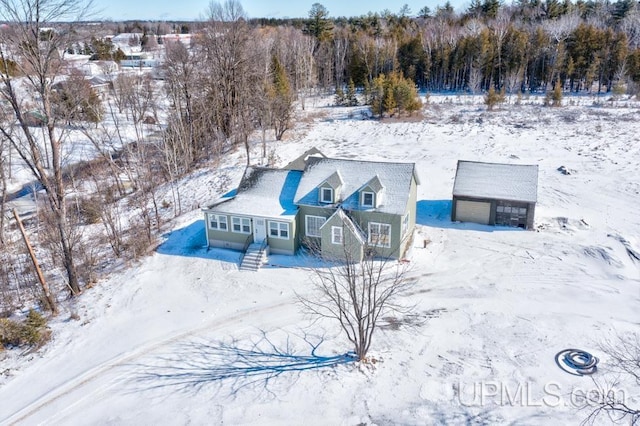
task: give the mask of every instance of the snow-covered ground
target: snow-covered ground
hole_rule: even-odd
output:
[[[89,289],[51,324],[54,338],[46,348],[23,357],[18,368],[14,358],[5,360],[0,386],[0,424],[444,424],[578,424],[588,413],[576,409],[576,396],[596,386],[589,378],[570,375],[558,368],[554,356],[564,348],[583,348],[601,358],[598,380],[607,379],[607,357],[598,347],[605,339],[640,329],[640,264],[626,250],[640,252],[640,182],[637,171],[640,160],[640,105],[633,102],[593,106],[591,98],[579,98],[560,109],[543,108],[541,99],[531,98],[487,113],[480,97],[431,96],[422,121],[365,121],[359,110],[310,104],[284,142],[269,142],[283,165],[314,145],[331,157],[415,162],[422,184],[418,190],[418,226],[409,258],[415,287],[403,302],[414,304],[419,320],[388,319],[375,335],[372,353],[377,363],[357,366],[342,356],[352,349],[333,323],[313,322],[300,311],[295,295],[311,292],[304,257],[271,256],[270,265],[256,273],[238,270],[238,252],[204,249],[204,225],[199,210],[182,215],[155,254]],[[457,159],[538,164],[540,169],[535,232],[450,222],[451,194]],[[185,182],[183,195],[193,207],[228,189],[240,176],[244,160],[238,152],[216,170],[196,173]],[[640,394],[637,383],[619,383],[629,403]],[[558,172],[564,165],[572,174]]]

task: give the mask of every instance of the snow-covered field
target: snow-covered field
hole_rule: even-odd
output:
[[[415,162],[422,184],[418,190],[418,225],[409,259],[416,286],[404,301],[415,306],[420,321],[406,327],[407,319],[388,319],[376,334],[371,352],[377,363],[358,366],[341,356],[352,349],[333,323],[313,322],[301,313],[295,295],[310,293],[309,272],[300,267],[306,259],[272,255],[269,266],[256,273],[237,270],[238,252],[205,249],[203,218],[197,209],[180,217],[155,254],[89,289],[51,324],[54,338],[46,348],[23,357],[19,368],[12,357],[0,369],[0,424],[380,424],[578,424],[589,412],[576,409],[576,396],[596,386],[589,378],[568,375],[556,366],[555,355],[564,348],[583,348],[601,358],[598,381],[610,377],[600,343],[619,334],[640,330],[640,265],[626,251],[640,252],[640,177],[640,104],[632,102],[594,106],[591,98],[579,98],[560,109],[543,108],[539,98],[487,112],[480,97],[431,96],[423,120],[407,122],[363,120],[360,110],[311,105],[283,142],[269,143],[283,165],[314,145],[331,157]],[[457,159],[538,164],[540,169],[535,232],[450,222],[451,194]],[[195,206],[230,188],[219,185],[225,175],[238,180],[245,159],[238,152],[217,170],[196,173],[184,182],[184,193]],[[619,383],[629,403],[640,394],[637,383]],[[564,165],[572,174],[558,172]]]

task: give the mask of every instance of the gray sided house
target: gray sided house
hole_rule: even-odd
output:
[[[256,246],[262,246],[258,251],[282,254],[294,254],[302,243],[328,259],[349,259],[361,260],[368,251],[378,256],[400,258],[405,254],[415,227],[418,177],[413,163],[392,163],[346,160],[325,158],[321,153],[307,152],[284,169],[248,167],[236,192],[204,208],[208,246],[250,251]]]
[[[357,261],[363,257],[365,249],[375,250],[375,254],[384,257],[401,258],[405,253],[415,226],[418,177],[413,163],[390,163],[309,157],[293,201],[299,207],[298,222],[299,238],[302,243],[319,249],[324,257],[346,257],[345,252]]]
[[[286,254],[294,254],[298,248],[297,229],[297,220],[298,209],[293,203],[293,198],[302,174],[301,171],[248,167],[235,193],[223,198],[203,209],[205,217],[208,246],[234,249],[245,251],[250,244],[266,242],[271,253]]]
[[[528,229],[533,229],[535,209],[537,198],[538,165],[530,165],[506,164],[465,161],[458,161],[453,193],[453,199],[451,216],[452,221],[471,222],[483,224],[518,227]]]

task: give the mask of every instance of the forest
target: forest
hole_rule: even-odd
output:
[[[251,20],[256,27],[284,28],[291,26],[314,38],[314,60],[317,66],[318,83],[322,86],[343,85],[352,79],[356,86],[363,88],[379,74],[400,71],[421,89],[429,91],[467,91],[475,93],[491,88],[508,92],[544,92],[560,82],[564,91],[575,93],[588,92],[611,92],[618,84],[622,90],[636,91],[640,76],[640,13],[638,1],[595,1],[521,0],[508,5],[496,0],[474,0],[466,10],[457,13],[448,2],[432,11],[426,6],[413,16],[406,5],[396,14],[387,11],[349,18],[330,18],[330,11],[318,3],[314,4],[307,20]]]

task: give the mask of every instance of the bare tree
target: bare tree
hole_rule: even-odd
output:
[[[223,136],[234,144],[244,144],[247,155],[247,165],[250,161],[249,134],[255,129],[253,109],[257,107],[253,98],[253,89],[262,83],[259,66],[256,66],[256,58],[260,58],[260,53],[254,46],[259,38],[258,34],[253,34],[246,20],[246,15],[239,1],[235,0],[227,0],[223,3],[212,2],[209,7],[209,18],[202,39],[203,54],[208,68],[208,75],[206,86],[210,110],[217,128]]]
[[[326,318],[337,322],[349,341],[353,344],[355,353],[359,360],[365,360],[372,343],[374,333],[382,319],[389,315],[408,312],[411,308],[404,308],[397,303],[399,298],[409,287],[411,283],[407,276],[407,265],[388,258],[379,258],[375,256],[377,246],[364,243],[363,250],[364,256],[360,257],[359,244],[355,242],[353,235],[344,228],[340,238],[344,238],[342,245],[342,260],[325,256],[325,260],[329,261],[333,265],[322,265],[311,269],[314,294],[307,296],[297,296],[306,311],[317,318]]]
[[[72,232],[67,210],[66,189],[63,166],[64,129],[58,126],[52,103],[52,87],[56,79],[62,72],[61,52],[71,43],[70,37],[74,34],[72,23],[84,18],[92,2],[83,0],[1,0],[0,5],[0,20],[9,23],[3,30],[3,42],[0,46],[0,59],[5,63],[11,60],[17,64],[19,77],[9,71],[8,66],[0,69],[1,95],[14,119],[0,121],[0,132],[7,139],[45,191],[47,202],[55,228],[62,261],[72,295],[80,293],[80,285],[74,255]],[[39,114],[43,117],[44,135],[41,141],[28,122],[28,112],[35,104]],[[49,155],[51,169],[47,168]],[[55,23],[56,29],[50,28]]]
[[[597,387],[588,394],[583,406],[590,409],[589,414],[582,424],[595,424],[598,419],[604,416],[614,423],[623,423],[633,425],[640,425],[640,400],[636,399],[634,407],[633,401],[628,399],[633,395],[638,395],[640,388],[640,333],[630,333],[622,335],[618,335],[612,340],[608,340],[600,345],[601,350],[607,354],[610,373],[603,379],[598,379],[592,375],[593,382]],[[617,388],[623,384],[637,387],[636,392],[629,392],[628,389]]]
[[[9,166],[7,159],[10,155],[9,150],[10,149],[9,145],[3,136],[0,140],[0,247],[5,246],[5,217],[7,197],[7,175],[6,171]]]

